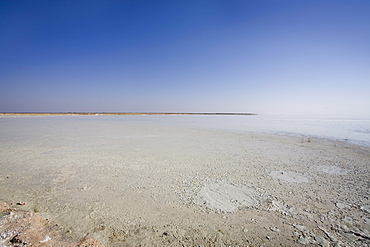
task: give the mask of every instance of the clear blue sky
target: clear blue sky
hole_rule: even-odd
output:
[[[58,112],[63,111],[104,112],[253,112],[263,114],[370,114],[370,0],[317,0],[290,0],[223,1],[183,0],[81,1],[8,1],[0,0],[0,112]]]

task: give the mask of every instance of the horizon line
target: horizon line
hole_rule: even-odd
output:
[[[15,115],[257,115],[256,113],[230,112],[176,112],[1,112],[0,115],[6,116]]]

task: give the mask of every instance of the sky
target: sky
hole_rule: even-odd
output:
[[[43,1],[22,0],[16,1],[0,0],[0,112],[251,112],[259,114],[321,114],[370,115],[370,1],[366,0],[254,0],[159,0]]]

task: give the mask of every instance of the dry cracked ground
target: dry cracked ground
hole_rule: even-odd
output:
[[[370,246],[370,149],[343,142],[322,139],[263,134],[189,129],[165,128],[158,126],[126,126],[103,122],[95,125],[52,127],[47,125],[42,129],[36,129],[31,137],[22,132],[18,139],[15,134],[0,144],[0,199],[7,202],[1,204],[0,246]]]

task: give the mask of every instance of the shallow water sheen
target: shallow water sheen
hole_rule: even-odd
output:
[[[253,115],[249,116],[169,116],[163,117],[153,116],[153,118],[146,119],[144,115],[136,119],[143,122],[148,121],[152,121],[162,125],[179,125],[189,127],[224,130],[272,133],[280,133],[284,134],[320,137],[352,142],[359,145],[370,146],[370,116],[364,116],[359,117],[337,116],[328,117],[320,116],[295,116],[273,115]]]
[[[39,124],[47,126],[54,121],[58,121],[58,124],[65,123],[68,125],[77,125],[82,122],[99,122],[106,126],[115,124],[144,125],[183,127],[202,129],[223,130],[249,132],[272,133],[276,133],[328,138],[343,141],[348,141],[357,145],[370,146],[370,116],[359,116],[355,117],[345,116],[314,116],[272,115],[251,115],[231,116],[183,115],[160,116],[154,115],[141,115],[135,116],[126,115],[122,116],[50,116],[28,117],[0,117],[0,122],[2,138],[6,138],[6,136],[13,127],[31,125],[36,122]],[[23,135],[32,135],[32,133],[23,133]]]

